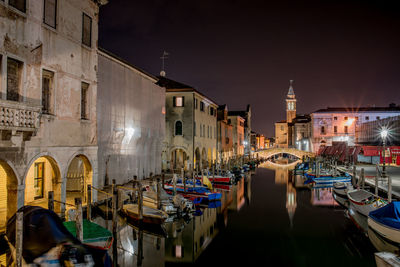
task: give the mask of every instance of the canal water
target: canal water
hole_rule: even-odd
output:
[[[223,191],[223,199],[216,207],[200,208],[193,218],[180,218],[166,223],[163,231],[144,229],[130,226],[121,220],[117,242],[118,252],[118,262],[120,266],[292,266],[375,266],[374,255],[375,249],[366,234],[355,225],[346,215],[344,209],[338,206],[332,198],[331,189],[314,189],[304,186],[303,178],[299,176],[292,176],[288,169],[275,164],[267,163],[258,168],[255,173],[231,187],[230,191]]]

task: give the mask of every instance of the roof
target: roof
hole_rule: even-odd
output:
[[[191,86],[172,80],[162,76],[157,76],[158,80],[156,84],[162,87],[166,87],[166,92],[194,92],[202,96],[207,99],[214,104],[218,106],[218,104],[213,100],[207,96],[197,90]]]
[[[312,113],[325,113],[344,112],[350,112],[354,113],[363,112],[400,112],[400,106],[390,106],[386,107],[329,107],[324,109],[320,109]]]
[[[283,121],[274,122],[277,123],[287,123],[287,121],[285,120],[281,120]]]
[[[294,96],[295,95],[294,92],[293,85],[292,87],[293,80],[290,80],[290,85],[288,93],[288,96]]]
[[[221,105],[219,105],[218,108],[218,110],[226,110],[227,109],[227,105],[225,104]]]
[[[228,116],[240,116],[244,118],[247,116],[247,111],[228,111]]]
[[[127,65],[137,71],[154,80],[154,82],[157,81],[157,78],[153,75],[139,68],[122,58],[103,48],[99,47],[98,48],[99,54],[102,54],[106,56],[110,57],[121,62],[122,63]]]

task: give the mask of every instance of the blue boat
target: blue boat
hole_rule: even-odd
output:
[[[382,237],[391,243],[395,243],[396,245],[400,245],[400,201],[396,201],[388,204],[378,209],[371,211],[368,216],[368,226]]]
[[[346,174],[345,176],[331,177],[333,176],[325,176],[321,177],[309,176],[307,174],[305,175],[308,179],[303,183],[306,184],[310,183],[323,184],[328,184],[333,185],[333,183],[340,182],[350,182],[351,180],[351,179],[350,175]]]

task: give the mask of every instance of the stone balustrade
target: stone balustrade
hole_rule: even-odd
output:
[[[0,130],[6,130],[29,131],[34,131],[39,128],[40,120],[40,115],[41,107],[25,103],[4,100],[0,100]]]

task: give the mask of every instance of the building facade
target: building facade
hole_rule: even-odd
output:
[[[235,157],[239,157],[245,155],[245,142],[244,144],[245,138],[245,129],[244,122],[245,124],[245,119],[240,116],[236,115],[231,115],[229,111],[228,114],[228,123],[232,125],[233,133],[233,147],[234,155]]]
[[[98,157],[99,167],[98,174],[100,186],[110,184],[113,178],[119,184],[129,182],[135,175],[140,179],[148,177],[152,174],[161,174],[161,158],[165,129],[165,89],[155,84],[158,79],[104,50],[100,49],[98,57],[99,61],[98,65],[99,71],[98,79],[97,107]]]
[[[247,105],[246,110],[238,111],[229,111],[229,116],[239,116],[243,118],[244,120],[244,154],[246,155],[250,155],[251,149],[251,129],[252,131],[251,122],[251,118],[252,114],[250,105]]]
[[[89,184],[97,185],[97,140],[96,135],[97,53],[98,19],[100,1],[90,0],[53,1],[49,0],[39,1],[16,1],[6,0],[0,2],[0,49],[1,75],[0,124],[1,137],[0,144],[0,192],[7,192],[1,196],[0,205],[1,218],[7,219],[20,207],[27,204],[47,207],[47,199],[49,192],[53,192],[56,200],[64,202],[73,202],[74,197],[80,196],[86,202],[85,188]],[[65,204],[55,203],[55,211],[59,212],[65,209]]]
[[[217,134],[218,140],[218,163],[224,163],[230,160],[234,156],[233,145],[233,129],[232,125],[228,123],[228,109],[226,105],[220,105],[218,108],[217,118],[218,122]]]
[[[311,117],[308,115],[297,115],[292,121],[289,125],[292,139],[290,143],[292,144],[292,147],[294,147],[300,150],[311,152],[312,148],[311,143],[312,130],[311,121]]]
[[[166,88],[166,126],[165,139],[163,153],[163,170],[179,170],[182,168],[189,170],[193,168],[198,169],[209,167],[217,161],[217,111],[218,105],[213,101],[192,87],[163,77],[159,77],[158,85]]]
[[[332,146],[332,142],[346,142],[348,146],[354,146],[356,142],[355,135],[356,137],[356,128],[360,126],[362,123],[381,120],[386,118],[400,115],[400,107],[393,105],[386,107],[370,107],[348,108],[327,108],[316,111],[311,114],[312,124],[312,141],[313,151],[318,152],[321,145],[322,146]]]

